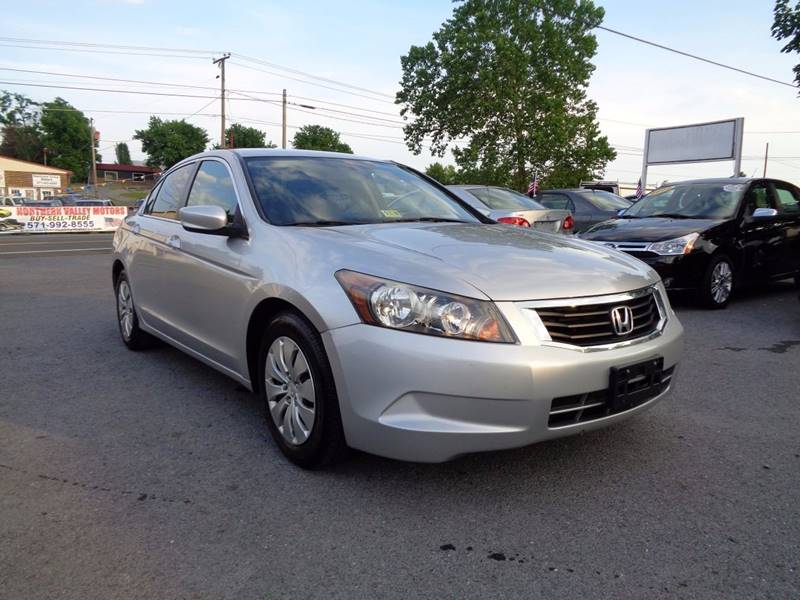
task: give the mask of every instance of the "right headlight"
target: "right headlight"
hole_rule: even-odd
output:
[[[650,244],[647,248],[648,251],[661,255],[678,255],[687,254],[691,252],[695,243],[700,234],[694,232],[678,238]]]
[[[516,339],[502,315],[492,302],[460,296],[341,269],[335,275],[363,322],[372,325],[430,335],[470,340],[503,343],[516,343]]]

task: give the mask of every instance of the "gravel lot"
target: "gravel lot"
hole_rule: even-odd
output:
[[[0,256],[0,366],[5,377],[0,392],[0,598],[517,598],[521,597],[608,598],[798,598],[800,587],[800,301],[789,283],[742,295],[724,312],[708,312],[678,302],[678,311],[686,329],[686,353],[672,396],[645,414],[615,428],[517,450],[470,456],[442,465],[407,464],[360,454],[330,472],[305,472],[289,465],[270,442],[260,405],[238,385],[170,347],[132,354],[117,338],[108,254],[92,251],[63,254],[8,254]]]

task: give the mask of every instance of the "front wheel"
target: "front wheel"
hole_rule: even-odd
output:
[[[347,453],[334,381],[321,339],[315,330],[304,320],[294,313],[285,312],[276,316],[268,326],[260,344],[259,375],[261,395],[265,405],[267,423],[273,438],[284,455],[294,463],[304,468],[319,468],[337,462]]]
[[[700,291],[700,298],[702,302],[707,308],[714,309],[721,309],[726,307],[732,297],[734,286],[734,271],[732,262],[726,255],[718,255],[713,257],[708,266],[705,274],[702,287]]]

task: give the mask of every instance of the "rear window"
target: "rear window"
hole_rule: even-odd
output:
[[[560,209],[571,210],[570,202],[567,196],[563,194],[550,194],[544,193],[536,196],[537,200],[544,206],[551,209]]]
[[[577,192],[577,194],[588,201],[597,208],[601,210],[610,212],[622,209],[626,209],[631,206],[631,202],[621,197],[606,191],[598,190],[590,190],[592,191]]]
[[[530,198],[522,194],[506,188],[490,187],[482,188],[470,188],[468,191],[479,199],[492,210],[543,210],[543,206]]]

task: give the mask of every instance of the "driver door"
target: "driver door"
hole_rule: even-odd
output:
[[[755,210],[759,208],[771,209],[775,207],[772,191],[767,181],[758,181],[751,184],[744,198],[743,214],[740,227],[744,266],[747,272],[746,276],[757,279],[762,279],[772,277],[781,271],[783,239],[783,233],[778,217],[753,217]]]

